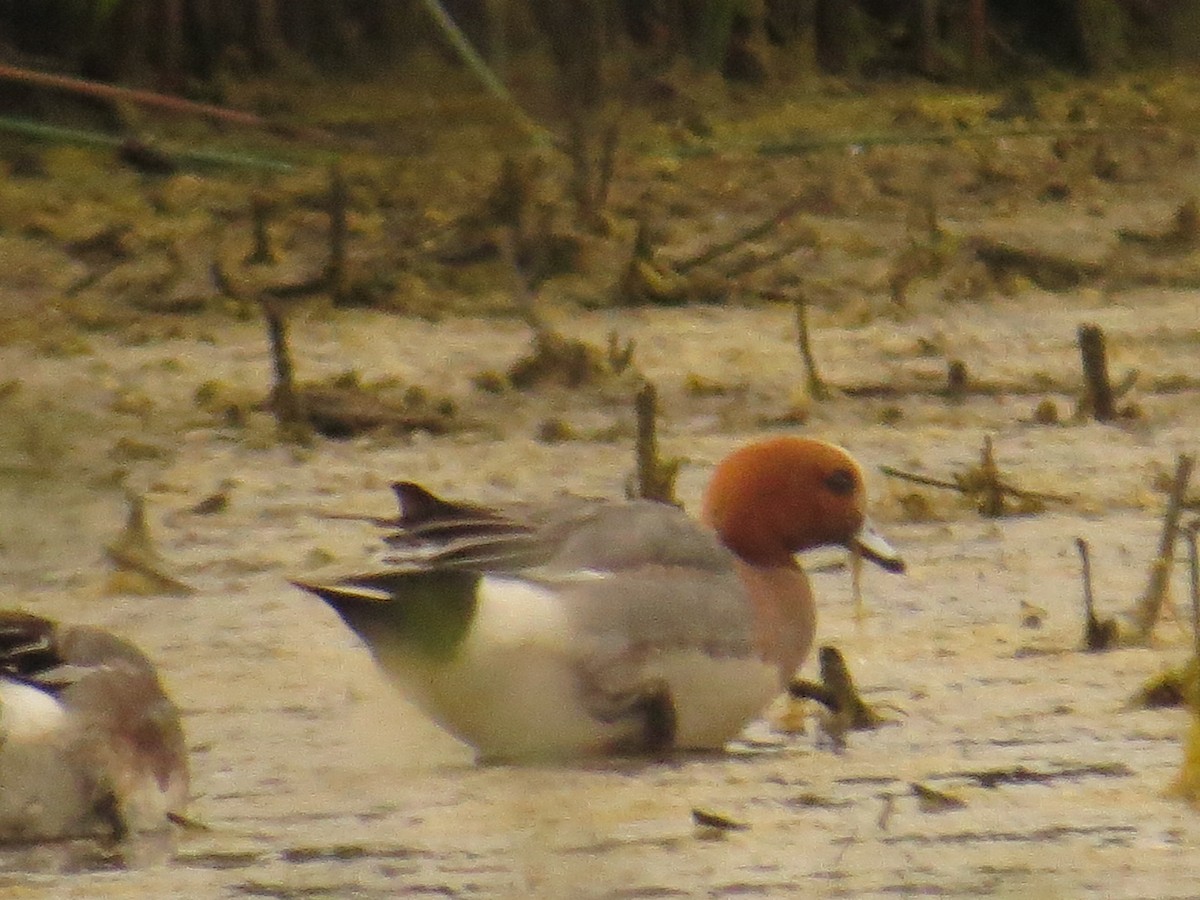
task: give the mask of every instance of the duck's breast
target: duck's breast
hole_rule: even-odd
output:
[[[75,776],[70,748],[69,721],[64,709],[57,699],[34,686],[0,678],[0,842],[59,838],[75,834],[90,814],[93,796]]]

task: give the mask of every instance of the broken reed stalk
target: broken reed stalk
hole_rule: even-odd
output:
[[[1099,325],[1088,323],[1078,326],[1078,341],[1081,354],[1086,396],[1091,403],[1094,418],[1102,423],[1116,419],[1115,396],[1109,377],[1104,333]]]
[[[294,369],[287,341],[286,326],[278,300],[264,295],[259,300],[267,325],[274,379],[270,394],[270,405],[280,433],[285,439],[301,442],[309,438],[309,425],[300,396],[295,386]]]
[[[263,191],[255,190],[251,196],[251,213],[254,245],[250,254],[246,257],[245,262],[249,264],[266,264],[275,262],[275,255],[270,245],[268,220],[271,209],[271,203]]]
[[[576,110],[569,118],[569,129],[567,141],[568,155],[572,165],[572,171],[569,181],[571,194],[575,202],[577,222],[590,230],[594,227],[599,216],[595,204],[597,199],[593,192],[593,167],[588,150],[588,118],[582,110]]]
[[[712,245],[694,256],[680,261],[673,266],[674,271],[682,275],[693,269],[713,261],[745,244],[775,229],[785,221],[802,211],[806,204],[806,200],[795,198],[767,219],[748,228],[726,240]]]
[[[106,554],[117,570],[137,576],[136,591],[128,590],[135,585],[126,579],[115,593],[166,594],[183,596],[195,593],[194,588],[169,574],[166,563],[154,547],[145,513],[145,502],[142,496],[127,489],[128,513],[125,526],[116,539],[105,547]]]
[[[1096,617],[1089,549],[1087,542],[1082,538],[1076,537],[1075,542],[1081,559],[1085,621],[1084,648],[1089,652],[1096,652],[1108,649],[1114,644],[1117,634],[1116,620],[1108,619],[1101,621]]]
[[[653,383],[647,381],[640,387],[635,396],[636,432],[637,497],[678,506],[674,493],[674,487],[679,465],[678,460],[663,461],[659,455],[656,429],[657,423],[657,390]]]
[[[616,153],[619,142],[619,125],[613,121],[604,131],[600,151],[598,179],[595,194],[595,199],[597,211],[603,210],[607,204],[616,162]]]
[[[887,476],[926,486],[956,491],[966,494],[976,492],[975,486],[958,481],[951,481],[902,470],[886,465],[880,465],[880,471]],[[1004,493],[1023,499],[1065,503],[1072,503],[1072,498],[1066,495],[1020,489],[1001,481],[999,486]]]
[[[349,290],[349,280],[347,254],[348,232],[347,215],[348,193],[344,175],[340,164],[335,162],[330,167],[330,177],[328,203],[329,223],[329,256],[325,274],[328,281],[328,288],[334,305],[341,305],[348,300]]]
[[[788,685],[788,696],[793,700],[811,699],[824,705],[831,714],[824,720],[823,730],[838,749],[844,748],[846,732],[854,730],[871,730],[886,724],[888,720],[864,701],[858,691],[843,656],[834,646],[822,646],[819,651],[820,683],[798,678],[792,679]]]
[[[1200,530],[1200,518],[1192,520],[1182,532],[1188,547],[1189,579],[1191,606],[1191,620],[1193,632],[1193,656],[1200,665],[1200,556],[1198,552],[1197,537]]]
[[[1001,517],[1006,513],[1005,492],[994,456],[993,445],[991,435],[986,435],[984,441],[981,456],[980,470],[983,492],[980,502],[980,512],[984,515],[990,517]]]
[[[472,42],[461,29],[439,0],[419,0],[420,5],[432,19],[457,55],[467,68],[512,117],[515,123],[526,133],[541,143],[557,144],[552,135],[532,120],[521,108],[498,77],[494,74],[475,48]]]
[[[231,108],[197,102],[171,95],[144,90],[129,88],[7,65],[0,65],[0,80],[17,82],[118,103],[129,103],[178,114],[205,118],[228,124],[261,129],[288,137],[323,143],[335,141],[334,135],[317,128],[297,126],[267,119],[255,114]]]
[[[794,301],[800,355],[805,368],[807,387],[810,396],[815,400],[825,400],[829,398],[830,393],[818,371],[814,355],[812,350],[807,318],[807,299],[801,294]]]
[[[1164,517],[1157,555],[1151,565],[1147,587],[1129,614],[1133,630],[1132,643],[1147,644],[1169,595],[1170,575],[1174,559],[1175,543],[1187,488],[1195,458],[1187,454],[1180,454],[1177,460],[1175,473]]]
[[[1081,559],[1085,621],[1089,630],[1095,620],[1094,601],[1088,543],[1082,538],[1078,537],[1074,540]]]
[[[631,365],[636,347],[636,342],[633,338],[622,340],[616,329],[611,329],[608,334],[606,355],[609,366],[613,373],[619,375],[625,371]]]
[[[722,277],[730,280],[735,279],[776,262],[802,249],[810,248],[813,242],[810,235],[802,235],[794,239],[782,241],[774,248],[768,252],[748,254],[741,259],[725,267],[721,273]]]
[[[910,473],[887,465],[882,465],[879,470],[887,476],[926,486],[958,491],[962,493],[967,493],[970,489],[960,483],[914,473]]]
[[[519,263],[517,244],[518,239],[515,227],[505,231],[497,241],[501,255],[507,263],[513,278],[515,300],[518,313],[534,334],[535,341],[539,342],[548,338],[552,338],[554,334],[536,308],[535,295],[529,279]]]
[[[947,372],[946,399],[953,404],[961,403],[965,400],[968,388],[968,371],[965,363],[957,359],[948,361]]]

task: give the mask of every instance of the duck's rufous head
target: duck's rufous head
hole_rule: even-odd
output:
[[[795,437],[780,437],[747,445],[731,453],[717,465],[704,498],[704,521],[717,532],[724,544],[747,563],[759,566],[790,566],[795,553],[822,546],[845,546],[891,571],[902,572],[905,566],[897,553],[871,528],[866,518],[862,470],[843,449],[819,440]]]

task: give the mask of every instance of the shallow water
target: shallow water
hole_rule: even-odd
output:
[[[619,496],[633,457],[625,442],[536,443],[533,424],[552,413],[583,427],[628,415],[622,390],[595,399],[548,393],[530,398],[481,398],[468,392],[471,373],[515,357],[526,338],[517,325],[447,321],[434,354],[428,325],[389,321],[398,339],[369,360],[367,376],[398,369],[417,382],[443,370],[474,412],[504,423],[508,438],[482,433],[399,441],[371,438],[299,451],[249,442],[245,433],[215,430],[188,399],[204,377],[265,379],[256,330],[231,326],[218,345],[185,341],[130,347],[102,342],[95,360],[40,360],[0,347],[4,365],[21,365],[26,395],[68,396],[101,430],[67,434],[54,477],[5,482],[22,522],[0,528],[13,602],[36,612],[120,629],[155,657],[184,712],[193,762],[195,829],[111,849],[85,844],[0,850],[0,889],[6,897],[445,897],[1026,896],[1189,897],[1200,877],[1200,816],[1164,794],[1182,759],[1183,712],[1125,710],[1126,700],[1146,677],[1187,657],[1188,637],[1168,620],[1155,649],[1082,654],[1076,534],[1090,539],[1101,610],[1125,610],[1146,582],[1162,499],[1150,482],[1196,441],[1200,416],[1192,395],[1145,396],[1146,421],[1131,428],[1028,425],[1035,398],[977,399],[955,408],[933,399],[905,399],[899,424],[879,424],[879,403],[842,400],[818,409],[803,430],[847,443],[871,473],[875,518],[910,562],[907,578],[867,572],[868,619],[856,623],[845,573],[816,574],[821,641],[840,647],[868,700],[890,710],[896,724],[851,736],[841,753],[811,724],[806,734],[782,737],[760,722],[726,756],[562,767],[475,767],[469,752],[396,696],[331,610],[285,583],[323,558],[366,559],[375,539],[369,527],[320,518],[319,511],[390,512],[387,480],[404,475],[463,497],[547,496],[559,488]],[[797,368],[785,309],[651,314],[622,321],[665,397],[664,452],[687,455],[679,495],[693,509],[709,464],[760,427],[753,421],[786,403]],[[1072,371],[1073,322],[1084,314],[1122,332],[1158,370],[1191,371],[1197,347],[1155,342],[1151,334],[1195,310],[1194,294],[1145,305],[1046,310],[1040,328],[1061,338],[1022,342],[1022,309],[969,309],[955,324],[960,342],[1007,339],[1012,351],[994,362],[995,372]],[[909,488],[885,482],[874,470],[883,463],[944,475],[975,461],[983,433],[994,434],[1000,463],[1027,487],[1077,492],[1075,507],[1030,518],[983,521],[948,496],[932,496],[933,523],[905,523],[899,499]],[[101,548],[122,521],[121,497],[104,478],[111,442],[130,431],[167,448],[163,457],[129,465],[128,483],[146,493],[159,550],[198,592],[188,597],[107,596]],[[922,323],[823,331],[827,378],[845,384],[932,326]],[[298,328],[313,369],[336,371],[341,343],[367,340],[378,321],[366,316]],[[756,385],[741,396],[696,400],[681,389],[681,373],[705,367],[715,378]],[[155,399],[156,415],[139,423],[104,411],[115,385],[136,385]],[[913,795],[913,782],[955,795],[963,806],[935,812]],[[696,807],[730,817],[747,827],[717,834],[692,823]],[[212,516],[187,511],[230,478],[228,509]],[[572,325],[601,341],[612,321],[596,314]],[[1025,627],[1021,600],[1043,609],[1041,627]]]

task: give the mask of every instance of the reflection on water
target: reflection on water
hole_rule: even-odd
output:
[[[177,846],[177,834],[173,832],[161,832],[130,837],[120,842],[101,841],[94,839],[79,839],[23,844],[0,845],[0,877],[20,873],[55,873],[64,875],[131,870],[167,864],[173,859]],[[6,879],[15,884],[19,879]]]

